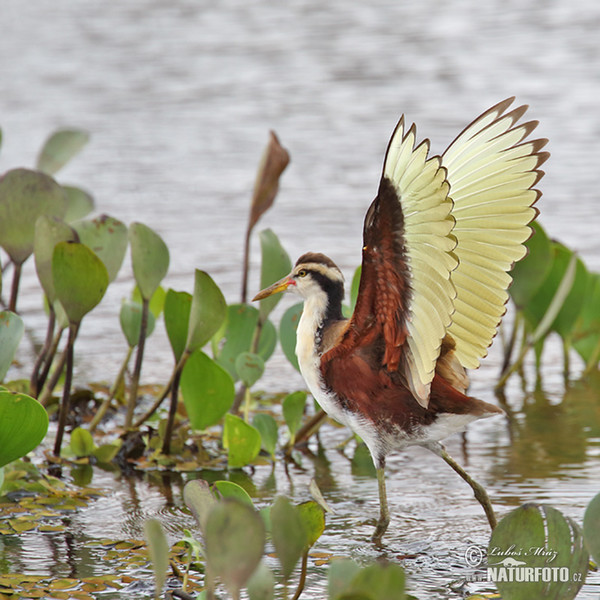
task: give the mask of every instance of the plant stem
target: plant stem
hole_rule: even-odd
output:
[[[67,356],[67,348],[65,348],[61,354],[51,378],[45,384],[39,398],[40,403],[44,406],[48,403],[53,391],[57,384],[62,374],[65,364]],[[44,381],[46,380],[52,361],[56,353],[60,339],[64,330],[60,330],[55,337],[52,349],[48,356],[44,370],[40,379]]]
[[[56,314],[49,301],[49,316],[46,336],[43,347],[38,354],[30,379],[30,395],[37,397],[39,391],[44,382],[41,379],[40,371],[44,362],[48,360],[48,354],[52,346],[56,321]]]
[[[137,399],[139,383],[143,358],[146,335],[148,323],[149,303],[149,299],[143,298],[142,303],[142,310],[140,332],[137,348],[136,360],[130,389],[129,398],[125,423],[125,426],[128,430],[132,425],[134,412]]]
[[[173,380],[171,387],[171,401],[165,435],[163,442],[162,453],[166,455],[170,455],[170,447],[178,401],[179,385],[182,371],[189,354],[185,352],[176,367]]]
[[[20,280],[21,275],[22,263],[17,263],[19,264],[13,262],[13,276],[11,288],[11,293],[9,303],[8,310],[12,312],[17,313],[16,306]]]
[[[70,324],[66,353],[66,374],[59,416],[59,420],[54,449],[54,456],[60,456],[63,436],[69,410],[70,400],[70,391],[72,382],[73,366],[73,360],[74,354],[73,350],[79,324]]]
[[[298,584],[297,588],[292,600],[298,600],[304,588],[306,580],[307,571],[308,553],[308,548],[303,554],[302,558],[300,578]]]
[[[247,286],[249,270],[249,262],[250,240],[252,228],[249,225],[246,231],[245,241],[244,248],[243,267],[242,274],[242,283],[241,302],[245,304],[247,301]]]
[[[245,398],[244,403],[244,420],[247,424],[248,423],[249,415],[249,411],[251,399],[251,395],[249,387],[245,386],[244,387],[244,394]]]
[[[175,376],[176,366],[172,373],[171,377],[169,381],[157,399],[152,406],[144,415],[134,422],[133,427],[138,428],[148,419],[149,419],[160,406],[170,392]]]

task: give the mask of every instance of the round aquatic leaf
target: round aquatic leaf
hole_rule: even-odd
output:
[[[186,409],[193,429],[203,430],[219,422],[231,407],[235,397],[235,389],[233,381],[229,374],[206,354],[201,351],[196,351],[188,358],[182,372],[180,385]]]
[[[115,279],[122,265],[127,247],[128,241],[127,227],[119,220],[104,214],[92,220],[84,220],[73,223],[73,228],[77,231],[80,241],[91,249],[103,262],[106,267],[110,283]]]
[[[211,491],[208,483],[201,479],[188,481],[184,487],[183,494],[185,503],[191,511],[195,518],[202,532],[204,532],[209,513],[217,503],[215,496]]]
[[[0,245],[7,253],[15,264],[22,264],[33,252],[36,222],[39,216],[43,215],[60,218],[64,216],[67,206],[67,199],[64,190],[50,177],[42,173],[26,169],[20,168],[6,172],[0,179]]]
[[[291,261],[288,254],[282,246],[276,234],[270,228],[259,232],[259,237],[261,248],[261,268],[260,289],[263,289],[282,278],[290,272],[292,267]],[[263,320],[269,315],[283,296],[283,294],[275,294],[260,301],[259,306],[260,315]]]
[[[53,279],[57,297],[65,311],[70,323],[77,324],[81,322],[82,318],[100,302],[106,291],[108,284],[108,274],[103,262],[97,257],[93,251],[83,244],[75,242],[59,242],[54,249],[52,264]]]
[[[221,579],[233,597],[237,598],[239,591],[246,583],[257,567],[263,555],[265,540],[265,529],[262,519],[254,509],[247,504],[231,498],[226,498],[212,509],[208,516],[205,529],[205,542],[207,562],[212,572]]]
[[[157,591],[156,596],[158,597],[161,593],[165,583],[169,564],[169,544],[163,528],[160,522],[156,519],[148,519],[144,524],[144,536],[148,545],[148,549],[154,573]]]
[[[583,306],[582,306],[579,317],[575,325],[573,333],[573,346],[583,359],[587,363],[595,358],[596,364],[600,356],[600,274],[594,273],[588,273],[588,279]]]
[[[286,310],[281,319],[279,327],[279,332],[281,347],[287,359],[298,372],[299,366],[297,357],[295,352],[296,342],[296,332],[303,309],[303,301],[292,306]]]
[[[589,556],[584,546],[583,535],[580,528],[572,519],[565,517],[558,511],[552,507],[530,503],[522,506],[511,512],[502,519],[492,534],[488,548],[488,573],[491,573],[501,595],[507,600],[516,600],[536,598],[544,598],[550,600],[573,600],[583,584],[587,570]],[[539,573],[539,577],[525,577],[527,572]],[[518,575],[513,569],[521,569]]]
[[[282,408],[285,421],[292,436],[297,432],[301,424],[307,397],[306,392],[300,391],[292,393],[285,397],[282,404]]]
[[[67,197],[67,209],[64,218],[65,222],[70,223],[84,218],[94,210],[94,198],[87,192],[80,188],[68,185],[62,185],[63,189]]]
[[[343,594],[339,596],[340,600],[344,599],[367,598],[375,600],[402,600],[406,597],[404,592],[405,584],[405,577],[404,570],[399,565],[391,563],[387,564],[379,564],[375,563],[359,570],[352,579],[349,586],[345,590]]]
[[[23,334],[24,330],[24,323],[20,316],[10,311],[0,311],[0,381],[3,380],[11,364]]]
[[[192,295],[186,292],[178,292],[170,288],[166,293],[164,305],[164,320],[168,338],[175,358],[175,362],[178,363],[185,349],[187,339],[191,307],[192,305]]]
[[[275,455],[278,438],[278,428],[277,423],[273,417],[268,414],[260,413],[253,416],[252,424],[259,432],[261,436],[262,446],[271,456]]]
[[[70,447],[75,456],[80,457],[85,457],[89,456],[94,452],[95,446],[91,433],[88,430],[78,427],[72,431],[70,439]]]
[[[585,544],[588,551],[596,563],[600,563],[600,492],[592,499],[585,512],[583,522],[583,532]]]
[[[78,241],[78,236],[74,229],[66,223],[58,218],[43,215],[38,218],[35,226],[34,255],[36,271],[41,285],[50,303],[54,303],[56,297],[52,272],[52,260],[54,249],[57,243],[63,241]]]
[[[249,600],[274,600],[274,596],[275,578],[270,568],[262,561],[261,561],[247,583],[247,588]]]
[[[75,129],[62,129],[55,132],[47,139],[43,146],[37,161],[37,169],[46,173],[52,175],[58,171],[77,154],[79,153],[89,140],[89,135],[86,131]]]
[[[24,394],[15,393],[8,391],[0,391],[0,467],[24,456],[40,444],[48,430],[48,416],[44,407],[36,400]]]
[[[124,300],[121,305],[120,314],[120,322],[121,328],[127,340],[128,345],[132,348],[136,347],[139,341],[142,317],[142,306],[138,303],[128,300]],[[156,321],[153,314],[149,311],[146,334],[146,338],[150,336],[154,330]]]
[[[259,355],[249,352],[243,352],[236,358],[235,367],[238,376],[244,385],[249,388],[253,386],[260,378],[264,372],[265,366],[263,359]]]
[[[244,488],[233,482],[225,480],[219,480],[214,483],[214,485],[223,498],[235,498],[241,502],[243,502],[253,507],[254,506],[251,498]]]
[[[349,586],[352,580],[360,570],[359,565],[352,560],[343,558],[344,559],[334,559],[330,564],[328,572],[328,598],[331,600],[336,600],[342,596],[344,592]]]
[[[551,242],[546,233],[538,222],[532,223],[533,235],[525,244],[529,253],[521,260],[516,263],[510,273],[513,281],[509,289],[510,294],[517,307],[522,308],[531,300],[548,275],[552,266],[553,254]]]
[[[206,272],[196,269],[195,274],[195,281],[189,320],[189,327],[185,350],[190,353],[203,347],[220,328],[226,317],[227,307],[225,299],[218,286]]]
[[[129,238],[133,271],[136,282],[143,298],[149,300],[156,290],[167,273],[169,265],[169,251],[161,237],[150,228],[142,223],[134,222],[129,226]]]
[[[312,547],[323,533],[325,526],[325,514],[323,509],[316,501],[307,501],[297,506],[303,523],[307,539],[307,548]]]
[[[307,545],[307,536],[303,519],[298,508],[290,503],[286,497],[279,496],[272,506],[270,512],[271,534],[277,557],[279,561],[284,579],[289,578]]]
[[[224,445],[228,450],[228,466],[231,468],[240,468],[246,465],[256,458],[261,448],[261,440],[260,433],[253,427],[237,416],[229,413],[225,415],[225,424],[223,433]]]

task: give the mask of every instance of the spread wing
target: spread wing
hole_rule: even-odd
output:
[[[454,302],[455,311],[448,332],[456,342],[455,356],[465,368],[478,368],[480,359],[484,357],[505,311],[508,294],[507,290],[512,280],[508,273],[516,262],[525,256],[527,250],[523,244],[531,235],[530,223],[538,214],[533,205],[541,194],[533,188],[543,174],[538,167],[549,157],[548,153],[540,152],[548,140],[523,141],[538,126],[536,121],[518,124],[528,106],[521,106],[510,112],[506,112],[515,98],[511,98],[496,105],[481,115],[459,135],[442,156],[442,165],[447,169],[450,192],[454,205],[452,214],[456,222],[453,232],[458,242],[455,253],[460,263],[450,276],[458,294]]]
[[[457,243],[451,232],[455,223],[451,215],[452,202],[448,196],[449,186],[439,157],[428,158],[429,142],[425,141],[415,147],[416,133],[414,125],[406,133],[402,119],[394,132],[387,151],[379,190],[365,217],[362,270],[356,307],[343,339],[329,356],[322,357],[325,362],[358,346],[383,346],[381,364],[391,371],[401,369],[414,397],[426,407],[442,340],[451,321],[455,291],[449,275],[458,263],[452,251]]]

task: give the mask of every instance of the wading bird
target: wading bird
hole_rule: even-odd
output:
[[[529,225],[538,213],[533,206],[541,194],[533,189],[544,173],[538,169],[549,155],[541,151],[547,139],[527,140],[538,121],[519,123],[528,106],[508,111],[514,97],[492,107],[467,126],[442,155],[429,157],[429,140],[416,145],[415,125],[406,130],[402,117],[388,145],[377,195],[366,213],[363,232],[362,268],[355,310],[350,320],[343,317],[344,277],[333,261],[319,252],[301,255],[290,274],[257,294],[254,301],[288,289],[305,299],[298,326],[296,351],[302,375],[314,397],[329,416],[352,429],[366,442],[377,470],[381,514],[372,539],[379,544],[389,522],[384,469],[387,454],[410,445],[422,445],[440,456],[471,486],[493,529],[497,520],[486,492],[448,454],[439,441],[465,428],[471,421],[504,413],[497,406],[466,395],[469,382],[465,369],[477,368],[487,352],[505,310],[511,278],[508,271],[527,253],[524,243],[532,234]]]

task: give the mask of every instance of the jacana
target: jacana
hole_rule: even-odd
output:
[[[377,470],[381,513],[372,539],[379,545],[389,523],[384,468],[388,453],[419,444],[440,456],[471,486],[492,527],[497,523],[487,493],[449,456],[440,441],[478,419],[503,414],[501,408],[467,395],[469,380],[465,370],[478,367],[492,341],[505,310],[513,265],[526,255],[525,243],[533,231],[529,225],[539,213],[534,205],[542,193],[534,188],[544,173],[539,168],[550,155],[542,151],[547,139],[528,140],[538,121],[519,123],[528,106],[509,110],[513,97],[490,108],[464,129],[441,156],[429,156],[429,140],[416,144],[415,125],[406,130],[402,117],[388,145],[377,195],[368,209],[364,220],[361,276],[355,309],[350,320],[343,317],[344,277],[332,259],[320,253],[307,253],[299,258],[290,274],[257,294],[254,301],[287,290],[300,295],[305,300],[297,331],[296,352],[300,368],[309,390],[329,416],[354,430],[368,446]]]

